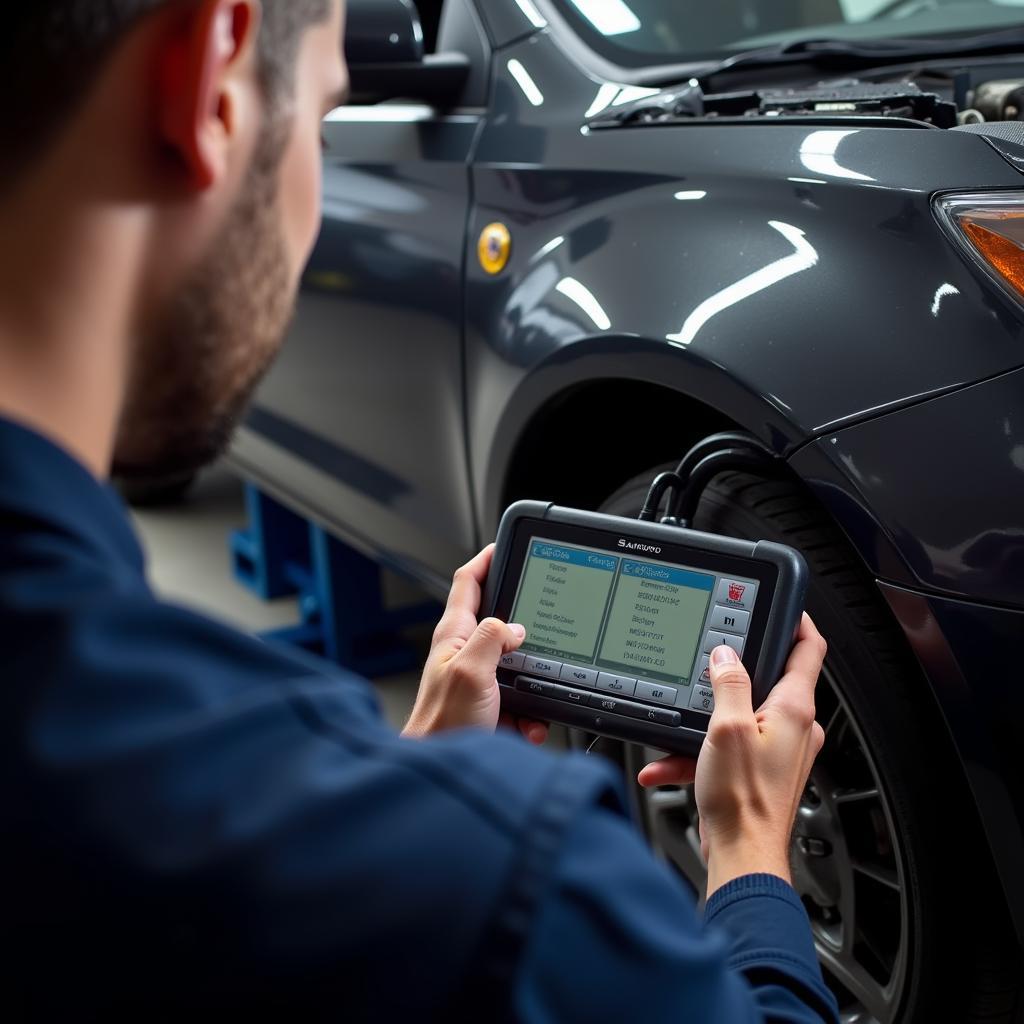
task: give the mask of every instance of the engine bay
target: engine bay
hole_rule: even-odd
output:
[[[942,129],[988,122],[1024,121],[1024,74],[987,77],[996,69],[962,68],[918,68],[908,73],[877,73],[869,76],[836,78],[797,85],[758,85],[725,91],[707,90],[694,78],[685,84],[650,93],[602,112],[588,123],[595,128],[692,120],[798,118],[816,120],[854,117],[912,122]],[[1017,62],[1010,71],[1023,72]]]
[[[943,128],[950,128],[958,124],[958,110],[956,104],[937,93],[923,90],[913,81],[880,84],[856,81],[844,81],[803,88],[775,88],[744,92],[714,94],[704,97],[705,117],[767,117],[811,115],[853,115],[904,118],[921,121]]]

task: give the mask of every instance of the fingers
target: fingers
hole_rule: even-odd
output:
[[[823,748],[825,740],[825,735],[822,727],[818,722],[814,722],[811,729],[811,733],[808,745],[808,757],[807,772],[809,773],[812,766]]]
[[[723,645],[715,648],[710,655],[710,673],[715,702],[714,716],[717,721],[750,718],[753,714],[750,679],[736,652],[732,648]]]
[[[694,780],[696,769],[696,760],[680,756],[670,756],[648,764],[638,773],[638,782],[641,786],[648,787],[664,785],[687,785]]]
[[[803,680],[815,683],[820,672],[827,649],[827,643],[818,631],[809,615],[803,613],[796,643],[787,662],[785,677],[793,673]]]
[[[825,740],[825,734],[822,726],[816,721],[812,727],[811,751],[814,758],[823,748]]]
[[[546,741],[548,734],[548,726],[544,723],[532,720],[523,719],[519,719],[517,724],[521,733],[530,743],[540,746]]]
[[[774,688],[765,703],[765,709],[772,714],[782,710],[801,727],[809,729],[814,719],[814,692],[828,645],[818,632],[809,616],[804,614],[797,640],[788,660],[785,673]]]
[[[540,746],[546,741],[549,730],[547,723],[526,719],[519,719],[507,713],[502,713],[499,718],[499,725],[513,731],[518,730],[525,739],[532,744]]]
[[[483,584],[486,580],[493,554],[493,543],[455,572],[445,611],[434,632],[433,643],[436,644],[444,640],[456,639],[466,641],[476,627],[476,617],[479,611]]]
[[[486,618],[478,625],[454,659],[460,676],[474,680],[488,680],[493,687],[496,667],[502,655],[519,647],[525,636],[525,630],[520,626],[510,626],[495,618]]]

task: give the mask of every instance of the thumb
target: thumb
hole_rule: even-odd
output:
[[[525,629],[519,625],[509,625],[495,618],[488,618],[481,621],[454,659],[462,673],[473,679],[492,679],[500,659],[502,655],[519,647],[525,637]]]
[[[723,645],[715,648],[710,655],[710,673],[715,701],[715,712],[719,717],[748,716],[753,715],[751,685],[747,672],[735,651],[730,647]]]

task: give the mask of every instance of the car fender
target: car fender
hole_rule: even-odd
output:
[[[474,478],[483,484],[482,513],[499,489],[492,483],[524,422],[569,383],[587,380],[589,375],[657,380],[726,414],[785,451],[848,426],[1024,365],[1024,318],[1019,305],[947,238],[932,212],[933,195],[944,189],[1019,188],[1024,204],[1024,178],[982,139],[966,133],[916,127],[861,127],[851,123],[698,123],[598,130],[586,126],[603,88],[567,61],[546,32],[509,47],[496,62],[492,106],[472,157],[473,204],[467,229],[465,334],[468,443]],[[508,262],[496,270],[483,266],[477,251],[486,228],[498,222],[509,231]],[[624,443],[643,443],[642,420],[623,415]]]

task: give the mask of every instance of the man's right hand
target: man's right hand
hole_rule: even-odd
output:
[[[639,782],[646,786],[695,782],[695,796],[700,819],[702,850],[708,863],[708,895],[733,878],[763,871],[790,881],[789,846],[795,815],[811,767],[824,741],[823,729],[815,721],[814,691],[827,645],[806,613],[784,674],[757,712],[753,709],[749,676],[731,648],[718,646],[711,654],[711,679],[715,697],[715,709],[694,771],[693,760],[673,756],[648,765],[639,773]]]

